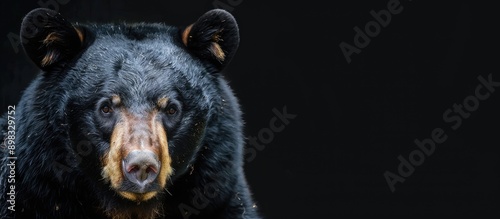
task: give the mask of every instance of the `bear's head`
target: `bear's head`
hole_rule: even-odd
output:
[[[74,24],[69,22],[58,13],[48,9],[35,9],[24,17],[21,28],[22,44],[27,55],[42,71],[40,86],[55,91],[51,95],[61,101],[48,104],[64,117],[63,121],[68,123],[69,146],[82,159],[75,164],[80,167],[83,176],[96,180],[94,187],[99,188],[101,193],[119,194],[123,201],[146,202],[167,191],[168,183],[185,174],[189,174],[190,167],[204,140],[207,125],[217,112],[214,102],[221,102],[220,89],[217,85],[221,72],[234,55],[239,45],[238,27],[232,15],[221,9],[210,10],[189,26],[180,28],[159,23],[149,24],[140,23],[128,24]]]

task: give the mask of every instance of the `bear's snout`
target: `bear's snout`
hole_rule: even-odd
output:
[[[114,113],[119,113],[119,120],[114,126],[110,141],[110,148],[103,158],[103,164],[102,175],[105,180],[110,183],[110,187],[123,197],[130,200],[140,202],[150,199],[165,189],[167,181],[172,173],[171,160],[169,152],[166,130],[157,111],[141,113],[133,113],[125,108],[117,108]]]

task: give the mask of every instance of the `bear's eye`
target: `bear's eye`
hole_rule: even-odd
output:
[[[107,105],[105,105],[101,107],[101,112],[105,114],[108,114],[113,112],[113,109]]]
[[[167,114],[172,115],[174,115],[177,111],[177,109],[173,106],[169,106],[167,109]]]

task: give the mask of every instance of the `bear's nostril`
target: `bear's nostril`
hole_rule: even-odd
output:
[[[135,166],[130,166],[127,168],[127,172],[130,173],[136,172],[139,171],[139,166],[137,166],[133,165]]]
[[[126,170],[129,174],[133,174],[139,181],[143,181],[147,179],[150,175],[154,175],[157,173],[157,169],[154,164],[150,164],[144,163],[143,164],[135,165],[134,164],[130,165],[126,168]]]
[[[127,169],[127,171],[128,173],[140,171],[141,169],[145,169],[146,174],[147,173],[152,172],[157,173],[157,167],[156,169],[155,165],[143,165],[142,167],[138,165],[130,165]]]

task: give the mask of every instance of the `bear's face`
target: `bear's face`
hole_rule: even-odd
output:
[[[174,38],[179,30],[152,26],[148,31],[143,25],[139,31],[127,26],[111,26],[92,31],[96,34],[94,41],[81,56],[68,74],[78,75],[67,82],[78,90],[69,96],[68,101],[70,111],[69,124],[76,124],[73,136],[74,140],[91,139],[92,145],[100,145],[98,155],[102,164],[101,178],[110,183],[112,188],[125,198],[136,201],[148,200],[164,189],[167,181],[174,171],[172,156],[176,157],[175,170],[190,163],[191,155],[196,154],[203,135],[209,108],[207,95],[199,86],[210,87],[210,74],[181,47],[181,41]],[[129,28],[125,34],[121,32],[105,35],[103,31],[112,31],[111,28],[125,29]],[[139,39],[134,38],[139,34],[131,31],[150,32],[150,36],[144,36]],[[194,83],[205,82],[204,85]],[[172,154],[168,152],[171,147]]]
[[[62,109],[70,126],[69,133],[72,149],[78,152],[80,142],[90,142],[92,150],[84,155],[80,165],[85,175],[101,179],[99,186],[110,188],[122,197],[135,202],[147,201],[165,190],[169,182],[186,173],[201,145],[207,124],[214,113],[212,103],[217,96],[218,91],[216,74],[227,64],[236,51],[239,41],[238,28],[232,16],[225,11],[215,10],[206,13],[196,22],[184,29],[160,24],[136,24],[72,25],[54,11],[39,9],[31,12],[24,18],[22,27],[23,45],[27,54],[43,71],[44,84],[61,88]]]

